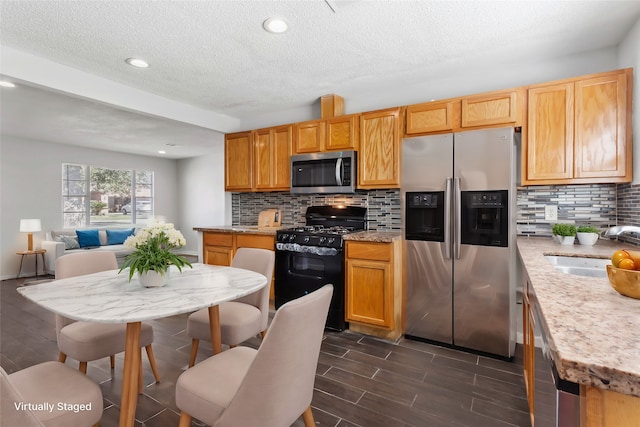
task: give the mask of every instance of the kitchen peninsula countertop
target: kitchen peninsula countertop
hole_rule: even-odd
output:
[[[517,239],[518,252],[536,297],[557,371],[561,378],[572,382],[633,396],[640,397],[640,301],[619,294],[611,287],[607,278],[594,278],[565,274],[555,269],[544,255],[560,255],[599,258],[609,258],[616,249],[630,248],[636,251],[640,248],[616,242],[600,240],[595,246],[561,245],[552,241],[550,237],[523,237]]]
[[[236,226],[224,225],[221,226],[214,226],[198,227],[194,227],[193,230],[203,232],[212,232],[235,233],[247,233],[256,234],[275,235],[277,230],[281,229],[277,227],[260,228],[257,226],[248,226],[238,225]]]

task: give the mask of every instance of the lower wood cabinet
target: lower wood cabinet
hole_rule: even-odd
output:
[[[203,261],[205,264],[226,266],[230,266],[234,255],[237,250],[242,247],[275,250],[275,234],[258,234],[246,233],[224,232],[203,232]],[[274,279],[272,276],[270,290],[270,304],[274,305]]]
[[[400,240],[388,243],[346,241],[346,319],[350,324],[350,329],[356,331],[384,338],[393,339],[399,338],[403,332],[402,310],[403,306],[403,293],[400,260]]]

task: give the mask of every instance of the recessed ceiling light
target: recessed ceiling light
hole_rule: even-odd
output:
[[[129,65],[140,68],[145,68],[149,67],[149,64],[145,61],[141,59],[137,58],[127,58],[126,61]]]
[[[284,19],[280,18],[273,17],[269,18],[263,22],[263,26],[266,31],[277,34],[286,32],[288,29],[288,24]]]
[[[166,151],[164,150],[158,150],[158,153],[161,154],[166,154]]]
[[[15,87],[15,84],[11,82],[2,80],[0,80],[0,86],[2,87],[6,87],[11,88]]]

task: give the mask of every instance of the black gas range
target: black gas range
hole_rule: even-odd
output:
[[[343,207],[321,206],[310,206],[305,213],[306,225],[277,231],[276,236],[276,257],[274,290],[276,308],[291,300],[312,292],[327,284],[333,284],[334,290],[326,326],[334,330],[343,330],[347,327],[344,311],[345,302],[344,297],[344,235],[366,229],[366,208],[351,206]]]

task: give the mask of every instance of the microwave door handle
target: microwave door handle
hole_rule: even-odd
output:
[[[343,162],[342,158],[338,158],[336,162],[335,174],[336,182],[337,186],[342,186],[343,178]]]
[[[454,195],[455,199],[454,204],[454,228],[455,226],[454,235],[454,252],[456,259],[460,259],[461,253],[461,208],[462,210],[461,201],[460,178],[455,176],[454,181]]]
[[[451,197],[452,187],[452,178],[448,177],[445,184],[444,216],[444,228],[445,258],[450,260],[452,256],[451,251],[451,237],[452,233],[451,226],[451,211],[452,201]]]

